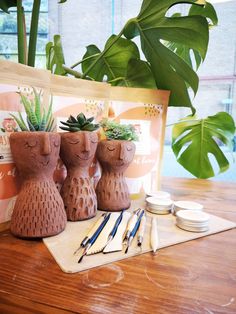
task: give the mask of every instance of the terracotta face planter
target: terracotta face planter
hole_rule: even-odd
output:
[[[96,190],[98,205],[98,209],[109,211],[119,211],[130,207],[130,201],[128,187],[125,181],[124,175],[124,171],[126,170],[133,159],[135,151],[135,144],[129,141],[113,140],[104,140],[99,142],[96,155],[99,162],[100,162],[102,169],[102,174],[101,178],[98,183]]]
[[[60,142],[60,138],[59,134],[46,132],[19,132],[10,134],[10,145],[14,161],[19,172],[22,182],[21,189],[16,201],[11,220],[11,232],[15,235],[21,237],[28,237],[33,238],[51,236],[59,233],[64,230],[66,223],[66,216],[62,199],[53,180],[53,172],[56,166],[59,156]]]
[[[60,156],[67,169],[67,176],[62,186],[61,195],[63,199],[68,220],[75,221],[88,219],[93,217],[96,215],[97,207],[97,201],[92,180],[89,175],[89,168],[94,158],[98,141],[97,133],[85,131],[78,132],[71,132],[61,133],[61,143]]]

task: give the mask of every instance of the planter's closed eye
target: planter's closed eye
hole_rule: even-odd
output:
[[[80,140],[78,139],[73,139],[75,140],[69,139],[66,141],[70,144],[76,144],[80,143]]]
[[[91,142],[94,143],[98,143],[98,139],[96,135],[95,137],[95,134],[91,134],[90,137]]]
[[[37,140],[33,139],[30,139],[25,142],[25,147],[31,147],[31,148],[36,146],[37,144]]]

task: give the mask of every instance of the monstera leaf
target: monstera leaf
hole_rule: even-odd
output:
[[[87,47],[87,51],[83,58],[82,69],[84,73],[83,75],[86,76],[87,75],[97,81],[102,81],[106,75],[108,81],[112,80],[118,77],[122,77],[125,75],[127,66],[130,59],[135,58],[139,59],[139,51],[135,43],[127,39],[112,35],[105,44],[104,50],[102,53],[95,45],[91,45]]]
[[[0,3],[0,9],[7,13],[9,13],[8,9],[12,7],[16,7],[17,5],[17,0],[1,0]]]
[[[116,86],[135,87],[148,88],[152,89],[156,89],[156,85],[155,80],[151,71],[149,64],[146,62],[141,60],[131,59],[128,64],[127,69],[126,75],[123,77],[118,78],[113,81],[110,81],[111,85]]]
[[[220,148],[220,145],[225,145],[231,150],[235,131],[235,124],[231,116],[225,112],[220,112],[213,116],[210,116],[205,119],[198,120],[194,117],[188,117],[178,123],[173,127],[172,140],[172,149],[177,158],[177,161],[187,170],[195,176],[199,178],[209,178],[215,176],[210,156],[213,155],[219,167],[219,172],[223,172],[227,170],[230,164]]]
[[[64,56],[62,47],[60,35],[54,35],[54,42],[48,42],[46,46],[46,65],[47,69],[51,71],[52,73],[60,75],[65,75],[66,73],[63,67],[63,64],[65,64]]]
[[[202,16],[168,17],[166,15],[169,8],[179,3],[183,2],[192,4],[205,3],[205,1],[201,1],[187,0],[183,1],[169,0],[144,0],[139,15],[135,18],[130,19],[126,24],[123,33],[129,40],[139,35],[141,42],[141,46],[147,60],[150,63],[156,82],[158,88],[171,90],[171,94],[170,105],[175,106],[184,106],[191,107],[194,112],[188,93],[188,85],[192,88],[195,94],[198,88],[198,76],[186,62],[172,51],[166,47],[163,41],[175,42],[186,45],[199,52],[203,60],[206,54],[208,43],[208,24],[206,19]]]
[[[186,45],[171,42],[167,42],[166,44],[168,48],[175,52],[178,55],[192,67],[198,69],[198,68],[203,60],[203,59],[200,53],[196,50],[192,49]],[[200,15],[206,17],[208,20],[209,27],[212,27],[218,24],[218,20],[215,9],[214,8],[210,3],[206,3],[206,4],[207,5],[203,6],[192,5],[189,11],[188,15]],[[181,17],[181,13],[176,13],[171,16],[174,17]],[[193,62],[193,56],[194,57],[194,61],[196,62]]]

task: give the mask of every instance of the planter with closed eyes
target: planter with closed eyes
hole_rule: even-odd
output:
[[[66,216],[62,199],[53,180],[53,174],[59,157],[60,141],[60,135],[52,132],[30,132],[24,131],[12,133],[10,137],[10,145],[13,158],[21,180],[21,189],[16,201],[11,220],[11,232],[16,236],[28,238],[34,238],[50,236],[57,234],[64,230],[66,223]]]
[[[61,195],[63,199],[68,220],[73,221],[83,220],[91,218],[95,216],[97,211],[97,201],[94,189],[93,181],[89,174],[89,170],[94,158],[98,141],[98,136],[96,132],[82,131],[70,132],[61,133],[61,143],[60,156],[67,169],[67,176],[61,188]]]
[[[132,141],[118,140],[103,140],[99,142],[96,154],[96,156],[102,168],[102,175],[97,185],[96,190],[98,205],[98,209],[108,211],[119,211],[123,209],[128,209],[130,206],[130,199],[128,187],[125,180],[124,172],[132,161],[135,153],[135,145]]]
[[[68,132],[61,133],[61,141],[60,156],[67,170],[67,175],[61,189],[61,195],[63,199],[68,221],[74,221],[83,220],[91,218],[95,216],[97,211],[97,201],[95,192],[93,179],[90,177],[89,172],[90,167],[94,159],[98,141],[98,135],[94,131],[99,128],[99,124],[92,123],[94,119],[93,116],[87,119],[81,111],[76,117],[70,116],[66,122],[61,121],[63,126],[60,126],[61,129]]]

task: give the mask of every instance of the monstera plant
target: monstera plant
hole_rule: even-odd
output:
[[[191,93],[195,96],[198,90],[199,79],[196,71],[205,58],[207,53],[209,37],[209,28],[217,24],[217,15],[213,6],[206,1],[186,0],[182,1],[176,0],[143,0],[139,14],[128,21],[118,35],[112,35],[107,41],[102,51],[94,44],[87,46],[87,50],[82,59],[70,67],[63,65],[64,58],[62,54],[61,44],[58,35],[54,39],[54,43],[48,43],[47,50],[47,66],[53,73],[53,69],[63,69],[60,74],[70,74],[78,78],[109,82],[112,86],[121,86],[166,89],[171,91],[169,106],[188,107],[191,111],[191,115],[176,123],[173,128],[172,139],[172,148],[178,162],[193,175],[200,178],[208,178],[217,174],[213,168],[212,155],[214,156],[219,168],[219,172],[226,171],[229,167],[229,162],[221,149],[222,144],[232,148],[235,129],[235,123],[229,114],[222,112],[205,119],[198,119],[190,97]],[[171,16],[168,11],[179,3],[191,4],[188,14],[184,16],[177,12]],[[146,60],[141,59],[139,49],[133,39],[139,37],[140,45]],[[80,65],[80,70],[74,69]]]
[[[221,149],[222,144],[231,147],[235,131],[235,125],[231,116],[225,113],[218,113],[214,116],[198,120],[192,101],[192,97],[197,94],[199,81],[196,71],[205,58],[207,53],[209,37],[209,28],[217,24],[217,15],[212,5],[204,0],[143,0],[139,14],[135,17],[128,20],[118,35],[113,35],[109,37],[102,50],[92,44],[88,46],[85,55],[77,62],[70,66],[66,65],[59,35],[54,35],[54,41],[48,43],[46,47],[47,61],[47,68],[57,75],[72,75],[78,78],[107,82],[114,86],[121,86],[166,89],[171,91],[169,106],[182,107],[188,107],[191,112],[191,116],[176,123],[173,129],[172,147],[177,159],[189,172],[198,177],[207,178],[215,175],[210,156],[213,155],[219,166],[219,172],[225,171],[229,166],[229,162],[224,155]],[[169,9],[173,9],[180,3],[189,4],[189,12],[184,17],[178,12],[170,16]],[[0,3],[21,2],[12,0],[6,0]],[[194,157],[199,167],[195,167],[192,161]],[[189,120],[194,125],[190,132]],[[135,42],[138,37],[141,49]],[[210,123],[210,130],[208,122],[214,120],[218,123]],[[196,150],[199,144],[204,149]],[[140,57],[141,50],[145,58]],[[199,132],[195,131],[197,125]],[[214,143],[214,149],[210,146]]]

